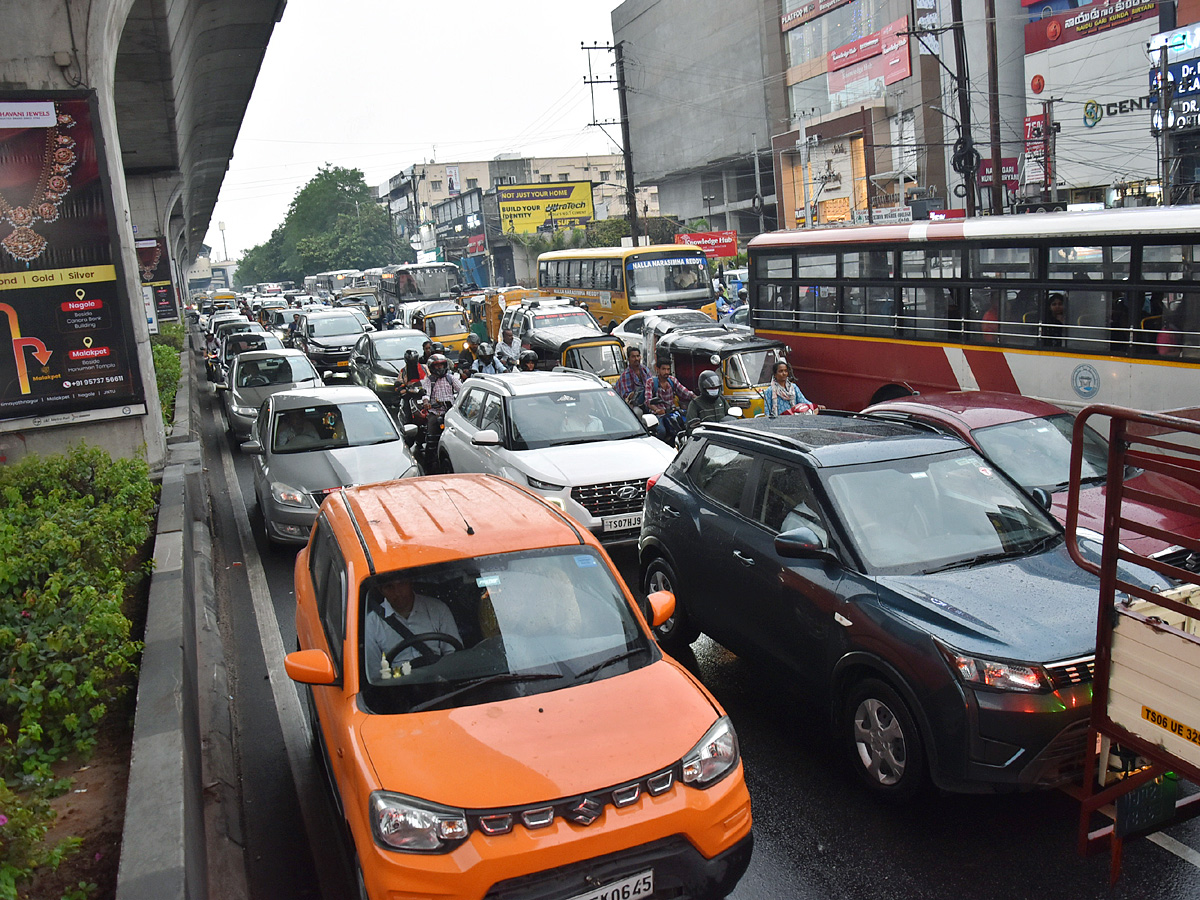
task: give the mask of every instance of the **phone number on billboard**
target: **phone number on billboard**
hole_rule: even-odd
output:
[[[120,382],[125,381],[125,376],[118,375],[116,376],[109,376],[83,379],[79,379],[72,382],[64,382],[64,387],[81,386]]]

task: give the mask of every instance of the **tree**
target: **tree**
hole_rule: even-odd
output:
[[[301,283],[306,274],[335,269],[361,269],[387,264],[412,253],[398,253],[388,214],[375,201],[360,170],[326,165],[295,195],[283,223],[275,229],[269,240],[248,250],[239,265],[239,275],[244,283],[286,280]]]

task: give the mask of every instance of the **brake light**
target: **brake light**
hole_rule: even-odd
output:
[[[658,473],[647,480],[646,487],[647,493],[656,484],[662,473]]]

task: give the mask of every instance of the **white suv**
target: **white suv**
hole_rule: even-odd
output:
[[[671,447],[648,434],[647,427],[605,381],[583,372],[516,372],[499,375],[475,375],[466,381],[454,407],[447,414],[438,454],[441,471],[492,473],[527,486],[567,512],[608,545],[635,544],[639,533],[647,479],[661,473],[675,456]]]

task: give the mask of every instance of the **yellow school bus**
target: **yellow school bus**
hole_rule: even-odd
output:
[[[702,310],[716,319],[715,297],[703,250],[693,245],[669,244],[626,248],[616,247],[552,251],[541,254],[538,261],[538,286],[543,294],[570,298],[583,303],[602,326],[620,322],[636,312],[665,308],[689,308]]]

